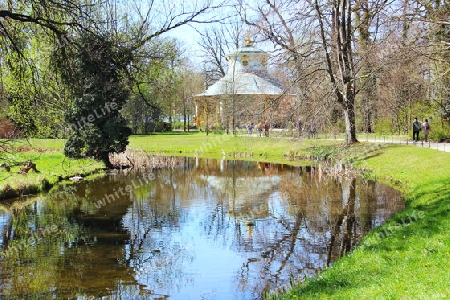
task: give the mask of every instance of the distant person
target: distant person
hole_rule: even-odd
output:
[[[251,135],[252,133],[253,123],[247,123],[247,124],[246,128],[247,126],[248,135]]]
[[[427,142],[428,142],[428,136],[431,129],[430,125],[429,124],[428,119],[425,119],[423,125],[422,123],[422,127],[424,135],[424,141]]]
[[[259,137],[263,136],[262,135],[262,126],[260,121],[257,125],[257,129]]]
[[[414,120],[412,127],[413,127],[413,142],[416,143],[419,139],[419,134],[421,130],[422,126],[420,122],[418,121],[417,116]]]
[[[315,123],[311,123],[310,125],[309,123],[308,130],[308,139],[314,138],[313,139],[317,138],[317,130],[315,125],[313,124]]]
[[[265,136],[268,137],[269,137],[269,124],[267,123],[265,123],[264,128],[265,132]]]
[[[298,136],[301,137],[302,129],[302,123],[300,117],[297,122],[297,124]]]

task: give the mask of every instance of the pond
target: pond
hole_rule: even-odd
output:
[[[333,178],[322,176],[312,168],[254,162],[188,158],[180,158],[177,167],[124,174],[109,175],[95,180],[61,185],[46,194],[0,204],[0,297],[23,298],[27,297],[85,299],[261,299],[265,291],[288,287],[291,275],[295,278],[313,277],[344,253],[350,251],[366,233],[403,208],[403,201],[399,192],[379,183],[355,178]]]

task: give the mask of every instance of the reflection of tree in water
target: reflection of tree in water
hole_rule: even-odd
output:
[[[0,295],[9,295],[13,297],[48,297],[52,295],[72,294],[74,288],[70,288],[70,294],[65,287],[62,278],[67,277],[62,275],[70,274],[70,269],[63,263],[65,254],[63,248],[73,242],[73,237],[82,237],[81,225],[71,222],[70,217],[71,208],[77,206],[77,202],[73,203],[66,203],[75,199],[68,194],[66,199],[57,189],[47,195],[45,201],[40,197],[30,197],[28,201],[19,200],[10,207],[16,207],[9,212],[11,217],[8,227],[13,228],[12,234],[8,234],[7,244],[9,251],[7,257],[1,261],[2,267],[7,266],[8,272],[2,272],[2,276],[6,273],[6,277],[2,277],[0,285],[4,287]],[[72,281],[81,281],[80,277],[73,277]],[[73,186],[66,190],[74,191]],[[92,265],[92,258],[88,264]],[[10,249],[21,249],[16,251]],[[111,283],[107,286],[111,288]]]
[[[28,244],[18,255],[19,259],[14,256],[8,258],[2,265],[14,260],[13,264],[9,265],[9,275],[7,279],[9,289],[4,291],[9,295],[28,297],[54,297],[69,298],[75,295],[83,296],[92,295],[98,296],[114,294],[115,291],[121,291],[121,296],[141,294],[139,285],[130,285],[135,280],[128,266],[121,261],[123,246],[128,239],[127,232],[122,228],[121,220],[131,202],[129,198],[123,197],[117,198],[113,203],[96,210],[92,203],[106,193],[110,193],[112,189],[126,184],[126,179],[120,179],[112,177],[106,177],[93,182],[59,186],[43,198],[33,197],[34,202],[20,210],[13,211],[13,216],[11,224],[15,233],[13,242],[19,242],[40,228],[54,226],[58,229],[39,239],[36,243]],[[125,281],[128,286],[124,286]]]
[[[374,224],[391,216],[386,211],[398,211],[401,204],[398,193],[385,197],[389,190],[372,182],[363,183],[359,178],[334,180],[330,178],[321,178],[308,173],[298,176],[292,173],[284,175],[279,185],[279,193],[274,194],[267,200],[270,212],[265,220],[260,222],[262,226],[257,222],[251,230],[251,236],[238,236],[241,250],[247,251],[248,261],[244,263],[238,276],[241,289],[246,290],[252,289],[256,295],[264,290],[274,289],[289,282],[290,275],[300,278],[314,276],[320,270],[328,266],[336,259],[352,249],[357,243],[360,238],[372,228]],[[370,197],[380,195],[375,201]],[[282,202],[277,202],[277,198]],[[242,230],[237,233],[242,234]]]
[[[133,202],[122,222],[130,234],[130,239],[126,249],[126,263],[135,270],[136,280],[157,295],[161,291],[167,294],[175,293],[179,288],[193,280],[192,275],[185,272],[186,264],[193,260],[192,250],[190,245],[174,236],[173,232],[180,228],[180,220],[185,217],[180,208],[180,202],[193,196],[193,190],[188,189],[193,179],[189,167],[179,170],[162,170],[156,171],[156,179],[152,186],[142,187],[133,193]]]

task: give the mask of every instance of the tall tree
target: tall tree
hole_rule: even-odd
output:
[[[429,36],[431,43],[430,54],[433,65],[433,82],[434,84],[433,89],[435,93],[434,101],[438,104],[441,115],[450,123],[450,5],[449,1],[441,0],[436,0],[432,1],[425,1],[426,15],[425,20],[429,25]]]
[[[206,89],[225,76],[227,72],[234,73],[236,70],[228,70],[228,60],[227,55],[239,48],[242,44],[244,32],[241,22],[233,22],[230,16],[228,17],[229,23],[222,23],[217,26],[208,29],[201,33],[201,39],[199,43],[202,50],[203,57],[202,66],[202,71]],[[235,134],[236,118],[237,112],[241,110],[236,104],[236,99],[235,95],[232,94],[221,97],[223,98],[219,100],[204,99],[204,102],[209,102],[208,107],[220,106],[220,112],[216,114],[216,118],[212,113],[213,122],[208,122],[208,127],[215,121],[215,126],[224,125],[228,134],[231,126],[233,134]],[[220,104],[211,102],[220,101]],[[210,128],[206,128],[207,133]],[[208,109],[208,114],[210,113]]]
[[[180,67],[178,71],[178,90],[177,88],[178,95],[177,112],[182,116],[183,124],[183,131],[189,131],[190,123],[190,116],[194,113],[193,109],[195,104],[193,99],[194,95],[200,93],[203,88],[203,82],[201,74],[194,72],[188,61],[185,61]]]
[[[78,1],[57,1],[10,1],[6,4],[0,4],[0,47],[2,55],[0,62],[2,70],[2,92],[0,102],[7,106],[4,113],[20,127],[23,133],[41,136],[58,136],[61,132],[63,120],[61,119],[62,111],[66,108],[68,103],[65,92],[58,75],[50,71],[52,62],[50,58],[51,50],[54,44],[63,44],[69,42],[65,37],[75,30],[82,30],[84,21],[88,16],[83,11],[88,6]]]
[[[356,80],[355,59],[353,51],[354,35],[352,8],[351,1],[306,1],[302,2],[290,1],[272,1],[266,0],[250,13],[246,13],[242,16],[246,23],[257,28],[263,37],[271,41],[289,62],[288,66],[292,69],[292,82],[298,82],[297,88],[299,100],[297,106],[307,103],[305,110],[311,118],[313,114],[311,109],[314,103],[314,98],[323,103],[323,107],[329,107],[327,101],[320,101],[320,99],[328,99],[331,92],[334,96],[335,102],[342,108],[346,130],[346,143],[356,142],[356,121],[355,112]],[[323,84],[325,76],[328,77],[329,84]],[[256,13],[257,17],[255,21],[251,21],[252,16]],[[318,92],[323,92],[320,97]]]
[[[120,112],[130,93],[129,85],[127,81],[126,70],[132,60],[132,52],[127,48],[123,47],[107,35],[101,35],[86,33],[80,37],[79,46],[70,54],[71,60],[64,51],[64,47],[60,49],[59,64],[59,70],[62,74],[63,79],[67,86],[71,87],[71,92],[74,100],[66,115],[66,121],[72,126],[72,133],[66,143],[64,153],[70,157],[78,157],[87,156],[94,157],[103,161],[110,168],[109,154],[115,152],[119,153],[124,151],[128,143],[128,137],[131,132]]]
[[[352,22],[352,4],[351,0],[329,0],[324,4],[315,0],[314,5],[319,25],[322,46],[325,56],[325,67],[333,87],[337,103],[342,107],[344,114],[346,130],[346,143],[352,143],[357,142],[356,133],[355,103],[356,89],[356,77],[354,56],[353,49],[353,42],[354,30]],[[326,10],[331,8],[331,13],[327,15]]]
[[[360,61],[359,79],[360,91],[360,103],[362,119],[362,125],[364,132],[369,133],[373,132],[374,122],[376,111],[375,112],[376,96],[376,72],[372,57],[374,57],[372,41],[370,33],[374,13],[375,9],[380,9],[380,1],[358,0],[360,1],[355,1],[355,21],[357,30],[358,44],[358,54]],[[376,27],[371,29],[377,32]]]
[[[59,75],[63,77],[72,98],[67,98],[64,90],[54,89],[48,98],[62,99],[70,108],[66,114],[68,124],[76,133],[71,135],[65,153],[71,156],[88,155],[102,159],[108,164],[107,153],[111,151],[123,151],[129,132],[120,116],[119,111],[130,94],[130,80],[137,78],[136,74],[137,70],[131,62],[139,56],[141,50],[158,37],[178,27],[191,23],[208,23],[216,21],[207,13],[223,5],[219,2],[216,6],[214,0],[194,1],[181,6],[169,1],[154,2],[150,5],[110,0],[98,2],[71,0],[40,1],[36,0],[26,1],[21,0],[0,5],[0,45],[2,53],[14,53],[18,61],[30,68],[17,68],[21,64],[13,62],[13,66],[19,73],[13,80],[18,86],[17,90],[33,90],[40,86],[40,82],[34,79],[42,77],[42,73],[30,72],[35,76],[29,76],[30,71],[44,65],[39,59],[31,60],[28,51],[31,39],[39,39],[41,35],[35,33],[45,33],[48,41],[45,48],[40,50],[49,57],[53,49],[61,59],[48,62],[59,62],[58,66],[54,68],[56,77],[48,80],[59,80]],[[31,116],[38,103],[47,103],[37,96],[23,93],[14,97],[13,110],[15,116],[23,116],[25,111]],[[36,119],[24,118],[31,121],[29,129],[43,118],[38,115]],[[104,122],[103,109],[113,117],[110,122]],[[110,109],[92,104],[96,103],[114,105]],[[126,14],[119,14],[125,10],[124,6],[135,11]],[[100,147],[93,140],[100,140],[106,143]],[[2,68],[12,62],[2,60]],[[107,82],[100,80],[103,75]],[[123,130],[114,132],[113,128]],[[69,66],[68,70],[60,66]]]
[[[124,112],[132,123],[136,131],[139,127],[142,133],[148,133],[152,126],[161,121],[164,117],[171,118],[173,102],[177,94],[177,68],[181,61],[182,53],[177,42],[174,40],[165,39],[161,37],[155,37],[152,41],[148,42],[146,47],[142,48],[137,51],[132,66],[132,72],[133,90],[131,102],[127,104]]]

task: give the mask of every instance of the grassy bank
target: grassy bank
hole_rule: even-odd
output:
[[[192,156],[214,158],[241,159],[285,163],[292,161],[292,159],[302,157],[306,154],[305,149],[315,146],[328,145],[340,145],[342,141],[322,140],[304,140],[278,137],[274,138],[256,137],[250,137],[244,134],[238,137],[224,134],[216,134],[212,133],[208,135],[201,132],[195,132],[189,133],[180,132],[176,133],[162,134],[147,136],[134,136],[130,137],[130,148],[140,149],[148,153],[155,154],[163,154],[177,156]]]
[[[267,295],[273,299],[441,299],[450,297],[450,266],[446,263],[450,257],[450,154],[421,147],[362,143],[349,147],[343,147],[341,141],[327,140],[307,140],[272,138],[238,137],[211,134],[207,136],[203,133],[179,133],[147,136],[131,136],[129,147],[156,154],[236,159],[286,163],[297,163],[297,159],[313,157],[351,163],[359,168],[371,171],[374,178],[401,190],[406,200],[406,209],[365,237],[356,250],[334,263],[333,267],[323,271],[318,277],[294,286],[284,293]],[[63,142],[37,140],[32,143],[33,147],[46,149],[51,152],[34,154],[41,155],[42,162],[37,167],[57,176],[67,169],[61,153]],[[71,168],[78,164],[92,168],[98,167],[92,162],[71,161]],[[50,155],[56,155],[53,161],[45,161]],[[2,169],[0,176],[5,174]]]
[[[89,159],[80,159],[74,160],[65,158],[61,150],[64,144],[64,140],[30,140],[29,142],[19,141],[14,149],[9,152],[2,155],[11,167],[10,172],[4,168],[0,168],[0,199],[11,198],[30,194],[34,194],[47,190],[60,181],[75,175],[90,175],[105,167],[103,163]],[[21,174],[20,169],[28,159],[35,163],[37,172],[31,170],[26,174]]]

